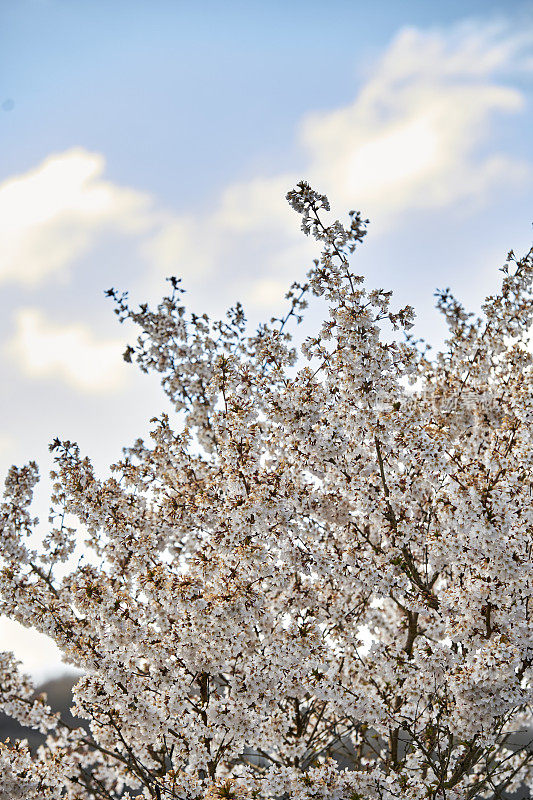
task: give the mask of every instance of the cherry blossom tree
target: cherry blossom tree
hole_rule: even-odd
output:
[[[0,658],[0,709],[48,736],[36,753],[20,741],[0,744],[0,798],[38,800],[111,798],[346,800],[453,800],[499,796],[533,780],[530,749],[516,746],[513,735],[531,725],[533,652],[532,353],[527,340],[533,320],[532,288],[533,250],[520,259],[509,253],[499,293],[486,299],[479,318],[469,314],[447,289],[436,296],[450,333],[443,351],[434,356],[411,335],[413,308],[391,309],[391,291],[367,290],[348,259],[365,235],[366,221],[352,211],[348,226],[327,223],[329,202],[303,182],[287,197],[323,250],[303,284],[292,284],[286,316],[248,333],[240,304],[220,322],[185,312],[179,280],[170,279],[170,292],[155,309],[130,307],[127,296],[110,289],[120,320],[135,322],[141,333],[124,358],[158,374],[177,415],[154,418],[150,443],[138,439],[102,480],[74,442],[54,440],[54,487],[48,532],[37,546],[30,499],[39,474],[35,463],[9,470],[1,514],[1,612],[54,638],[68,663],[84,671],[74,690],[74,711],[89,727],[72,729],[46,705],[9,652]],[[300,321],[311,296],[321,297],[328,316],[298,352],[291,342],[291,325]]]

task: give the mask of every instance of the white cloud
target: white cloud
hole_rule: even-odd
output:
[[[286,281],[263,278],[259,278],[253,285],[249,293],[248,299],[255,307],[270,309],[275,308],[279,306],[280,300],[287,291],[288,285]]]
[[[1,615],[0,620],[0,650],[14,652],[16,658],[22,662],[22,671],[31,675],[37,684],[68,670],[72,672],[72,668],[63,664],[60,651],[52,639],[30,628],[26,628],[16,622]]]
[[[176,217],[169,216],[154,236],[147,239],[143,250],[145,257],[159,268],[160,272],[168,276],[178,265],[181,269],[188,260],[189,266],[188,271],[201,278],[210,272],[216,260],[222,260],[233,252],[235,242],[247,249],[247,243],[259,242],[263,236],[271,238],[271,231],[275,231],[278,242],[285,244],[294,236],[295,219],[284,198],[289,188],[298,180],[298,175],[283,175],[270,178],[260,178],[231,185],[224,190],[214,208],[200,216],[191,215]]]
[[[22,175],[12,177],[0,184],[0,281],[12,281],[28,285],[35,285],[54,274],[61,274],[93,245],[98,236],[108,230],[130,235],[145,232],[152,223],[150,198],[145,194],[130,188],[121,187],[102,178],[105,162],[102,156],[78,147],[47,158],[36,168]]]
[[[0,458],[4,458],[6,454],[11,450],[15,442],[13,437],[1,431],[0,436]]]
[[[489,149],[494,120],[503,114],[515,114],[524,108],[524,93],[502,81],[528,68],[527,49],[533,41],[532,30],[513,32],[501,24],[486,25],[463,24],[451,29],[425,32],[410,28],[400,31],[354,99],[343,108],[308,115],[301,123],[298,140],[308,163],[304,174],[316,189],[327,193],[339,209],[358,208],[380,229],[391,228],[414,210],[450,208],[458,204],[482,204],[492,198],[497,190],[512,189],[531,181],[532,167],[510,153]],[[216,276],[217,302],[224,288],[231,298],[237,294],[254,306],[272,305],[274,291],[286,285],[286,275],[294,275],[294,265],[303,263],[310,253],[309,242],[302,239],[297,220],[285,201],[285,194],[301,176],[285,173],[268,178],[257,178],[227,187],[211,210],[201,215],[176,218],[145,243],[144,254],[162,273],[183,275],[189,283],[204,284]],[[259,273],[258,264],[268,271]]]
[[[146,239],[142,252],[158,278],[172,274],[185,278],[187,287],[195,284],[217,299],[217,306],[227,301],[232,303],[237,299],[252,301],[255,306],[273,305],[260,299],[267,297],[258,291],[255,281],[274,282],[283,287],[278,296],[279,300],[287,289],[287,276],[293,273],[294,263],[301,259],[309,245],[299,232],[299,222],[285,200],[287,190],[298,181],[300,176],[284,174],[270,178],[259,178],[229,186],[220,196],[212,209],[196,216],[170,217],[154,236]],[[261,277],[260,270],[266,267],[269,273]],[[271,288],[268,294],[272,300]]]
[[[517,89],[495,83],[494,78],[505,69],[517,68],[529,35],[511,35],[501,26],[478,27],[463,25],[446,32],[423,32],[410,28],[400,32],[353,103],[336,111],[310,115],[302,126],[302,141],[308,152],[312,179],[334,194],[339,203],[359,206],[380,224],[392,223],[414,209],[446,207],[465,200],[473,201],[486,200],[494,189],[526,181],[531,175],[531,167],[508,154],[495,152],[483,157],[479,152],[489,139],[493,118],[500,113],[516,113],[524,107],[524,96]]]
[[[7,355],[14,360],[24,373],[34,379],[53,378],[62,380],[72,387],[85,393],[103,393],[117,390],[124,385],[128,370],[121,360],[121,354],[124,349],[123,339],[97,340],[88,326],[81,323],[61,325],[48,321],[40,310],[32,308],[19,309],[16,318],[16,329],[14,335],[4,348]]]

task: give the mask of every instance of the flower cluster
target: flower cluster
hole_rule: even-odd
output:
[[[0,747],[0,797],[39,800],[115,798],[266,800],[460,800],[495,796],[533,779],[530,753],[512,738],[531,723],[533,653],[532,354],[526,338],[533,322],[533,251],[520,260],[510,253],[500,292],[485,301],[482,318],[473,318],[447,290],[438,293],[438,305],[450,329],[445,351],[430,359],[412,338],[413,308],[392,309],[390,291],[368,290],[350,268],[349,256],[365,235],[365,221],[352,212],[349,226],[324,221],[329,201],[302,182],[287,198],[323,249],[303,284],[292,284],[287,314],[249,334],[240,305],[220,323],[186,312],[178,280],[157,308],[130,308],[127,297],[110,289],[120,319],[135,322],[141,333],[124,358],[158,374],[177,415],[154,418],[150,443],[138,439],[102,480],[74,443],[55,440],[51,531],[38,549],[28,547],[35,522],[29,510],[37,473],[35,463],[9,472],[1,515],[0,611],[53,637],[68,662],[84,672],[74,690],[74,714],[88,721],[88,731],[69,728],[34,692],[8,653],[0,658],[0,708],[26,725],[48,732],[46,743],[34,754],[21,742]],[[301,320],[310,296],[321,297],[329,312],[324,322],[304,343],[300,361],[288,330],[291,319]],[[72,554],[80,541],[86,550],[78,563]]]

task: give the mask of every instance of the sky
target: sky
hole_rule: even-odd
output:
[[[393,290],[396,304],[412,303],[417,311],[416,334],[440,345],[446,332],[433,306],[435,288],[449,286],[474,311],[495,288],[508,250],[526,251],[533,237],[533,2],[377,0],[370,4],[353,0],[246,0],[150,0],[0,0],[0,471],[36,458],[43,476],[35,506],[45,528],[51,463],[46,445],[57,436],[77,441],[102,474],[127,445],[148,432],[150,418],[168,408],[155,377],[139,374],[120,357],[136,332],[119,325],[104,291],[112,286],[129,292],[133,302],[157,302],[165,292],[167,275],[181,276],[190,309],[219,317],[238,300],[244,303],[251,325],[282,311],[284,294],[292,280],[302,279],[318,249],[299,232],[299,219],[286,203],[285,194],[302,178],[327,195],[338,217],[356,208],[371,220],[366,242],[354,256],[354,268],[370,285]],[[0,618],[0,649],[12,649],[37,681],[61,671],[60,655],[47,638]]]

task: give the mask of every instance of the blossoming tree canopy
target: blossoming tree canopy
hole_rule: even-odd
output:
[[[57,439],[50,530],[36,550],[30,502],[38,475],[35,463],[9,470],[2,509],[1,612],[54,638],[68,663],[84,671],[74,690],[74,714],[88,721],[88,729],[72,729],[47,707],[8,652],[1,656],[0,710],[47,734],[46,745],[32,753],[23,741],[0,745],[0,797],[39,800],[62,798],[246,798],[423,800],[493,797],[533,780],[530,751],[513,745],[513,734],[530,726],[533,658],[532,616],[533,561],[531,348],[533,251],[520,260],[510,252],[499,293],[486,299],[481,318],[472,317],[447,290],[436,294],[450,332],[443,352],[432,358],[411,336],[413,308],[391,309],[391,292],[365,289],[348,258],[365,234],[365,221],[353,212],[348,226],[323,222],[328,201],[302,182],[287,198],[323,249],[303,284],[292,284],[287,315],[248,334],[240,304],[220,323],[186,312],[177,279],[157,309],[129,307],[127,296],[110,289],[120,319],[136,322],[141,334],[124,356],[145,371],[156,370],[177,412],[177,429],[166,415],[153,420],[152,442],[137,441],[112,468],[112,477],[100,481],[75,444]],[[291,345],[290,325],[302,318],[310,294],[324,297],[328,317],[302,347],[303,361]],[[81,539],[93,559],[72,556]]]

